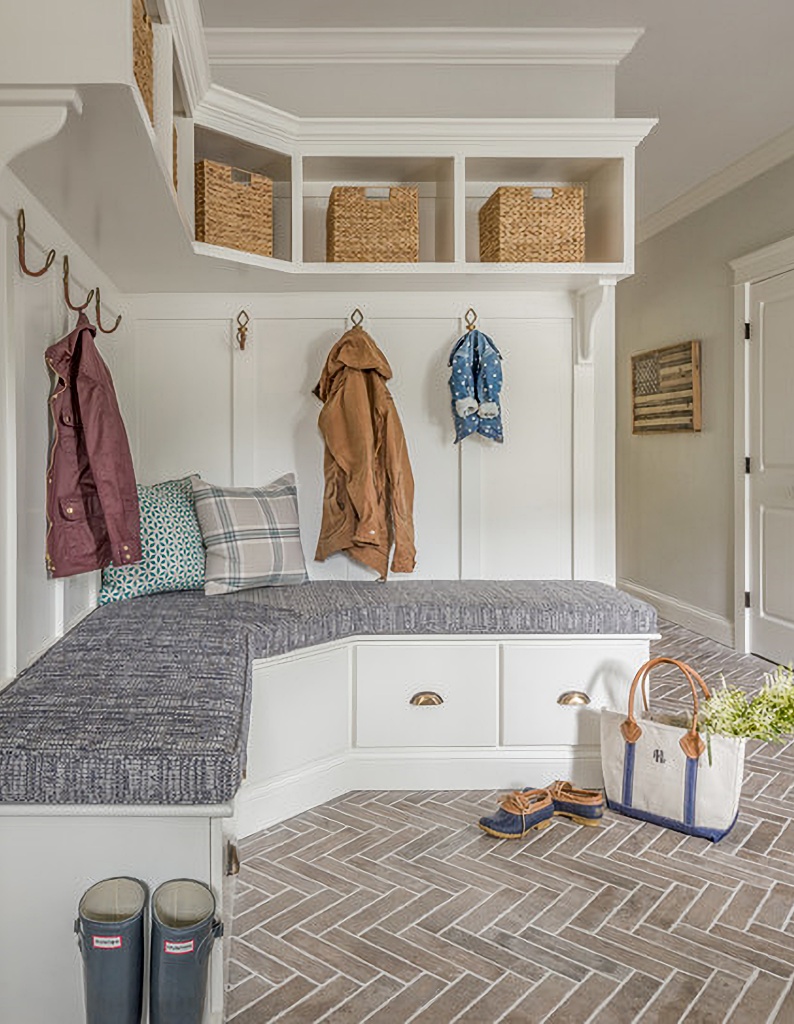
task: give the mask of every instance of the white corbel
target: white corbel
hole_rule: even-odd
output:
[[[70,109],[79,114],[83,111],[81,97],[75,88],[0,87],[0,170],[22,152],[55,136],[63,127]]]
[[[614,284],[610,282],[600,282],[595,286],[579,291],[576,296],[577,310],[577,330],[576,365],[592,364],[593,353],[598,320],[601,313],[605,306],[609,290]]]

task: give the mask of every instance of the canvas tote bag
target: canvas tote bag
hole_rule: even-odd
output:
[[[650,660],[639,669],[630,688],[627,715],[607,709],[601,711],[601,748],[604,783],[608,806],[619,813],[695,836],[719,841],[731,830],[737,817],[743,772],[745,741],[741,738],[712,735],[710,740],[711,758],[704,741],[697,731],[699,706],[698,689],[709,698],[708,687],[691,667],[676,659],[660,657]],[[646,684],[650,671],[659,664],[671,664],[679,669],[690,686],[694,708],[691,727],[654,721],[649,716]],[[642,693],[645,714],[637,721],[634,711],[637,689]]]

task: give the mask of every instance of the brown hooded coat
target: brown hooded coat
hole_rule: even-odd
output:
[[[389,553],[394,542],[392,572],[412,572],[415,565],[413,514],[414,483],[403,429],[386,382],[393,376],[388,362],[371,337],[360,327],[355,327],[344,334],[331,350],[314,394],[324,403],[318,422],[326,444],[324,461],[325,487],[322,523],[315,557],[319,562],[340,551],[377,571],[382,579],[387,576]]]

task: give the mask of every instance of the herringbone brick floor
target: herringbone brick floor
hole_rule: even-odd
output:
[[[608,813],[601,828],[583,828],[563,820],[523,841],[496,841],[473,827],[479,816],[494,809],[496,794],[488,792],[353,792],[274,827],[242,843],[228,971],[227,1020],[239,1024],[355,1024],[447,1024],[533,1024],[544,1022],[735,1024],[794,1021],[794,746],[749,745],[740,820],[719,846]],[[730,681],[757,687],[768,664],[757,658],[742,657],[676,626],[665,624],[657,651],[685,658],[714,683],[722,672]],[[653,703],[674,707],[686,693],[676,679],[661,675],[653,686]]]

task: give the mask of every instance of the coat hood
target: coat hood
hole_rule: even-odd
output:
[[[361,371],[374,371],[385,380],[391,379],[392,371],[388,361],[369,334],[360,327],[354,327],[343,335],[334,345],[329,353],[319,381],[313,392],[324,403],[330,393],[333,380],[340,371],[348,368]]]

